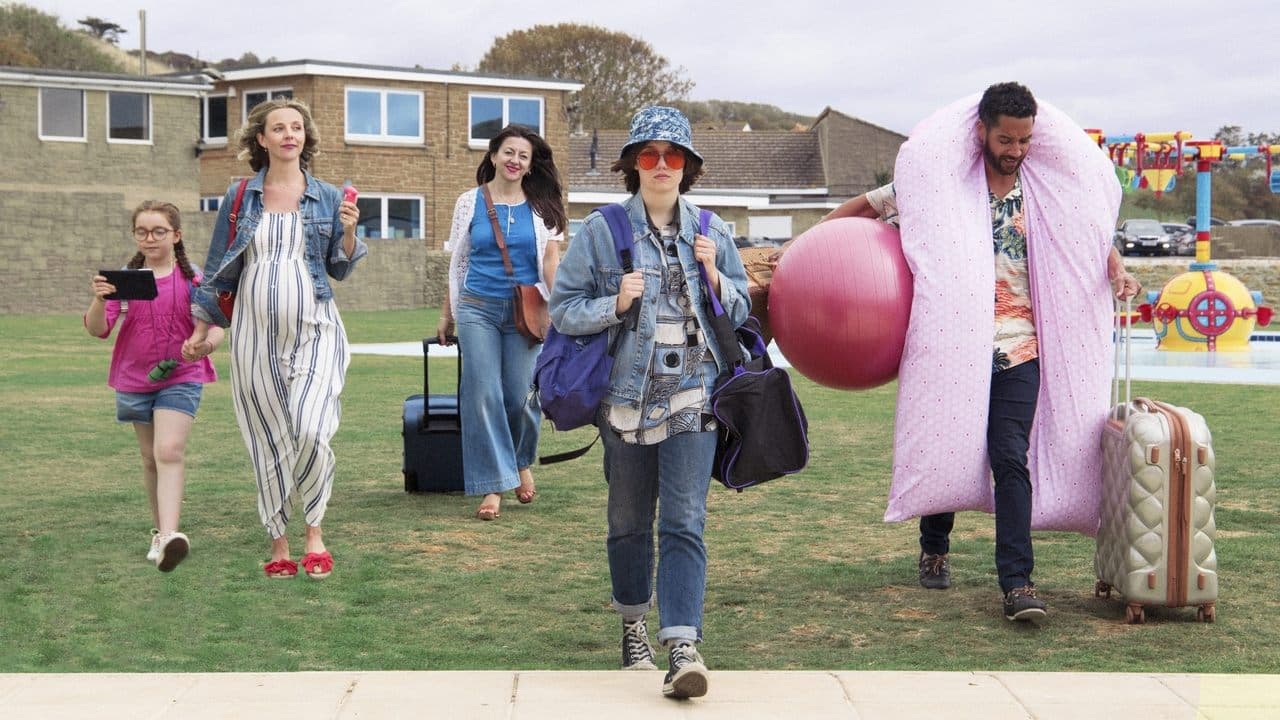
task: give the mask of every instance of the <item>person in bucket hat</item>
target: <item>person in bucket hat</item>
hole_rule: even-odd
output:
[[[622,204],[591,213],[566,252],[556,276],[549,308],[555,328],[566,335],[586,336],[605,330],[620,334],[608,390],[595,419],[604,443],[604,474],[608,486],[606,546],[612,584],[612,605],[622,617],[621,659],[624,669],[657,669],[645,621],[655,597],[655,534],[657,538],[656,595],[660,626],[656,639],[669,650],[669,667],[661,692],[672,698],[700,697],[708,691],[708,672],[695,644],[702,639],[702,619],[708,557],[703,538],[708,488],[718,435],[708,402],[717,377],[729,368],[710,328],[711,312],[699,265],[735,327],[747,318],[749,305],[745,270],[724,221],[712,215],[702,235],[699,209],[683,196],[702,174],[702,157],[694,149],[688,119],[675,108],[655,106],[641,109],[633,117],[629,138],[612,170],[620,173],[631,196]],[[621,263],[605,213],[614,214],[632,238],[632,269]]]

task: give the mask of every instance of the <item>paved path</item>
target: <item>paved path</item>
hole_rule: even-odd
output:
[[[438,718],[452,720],[550,720],[554,719],[657,720],[692,717],[701,720],[753,720],[760,717],[788,720],[964,720],[1128,718],[1146,720],[1262,720],[1280,717],[1280,675],[963,672],[713,672],[708,696],[676,702],[660,696],[661,672],[578,671],[208,673],[198,674],[0,674],[0,717],[12,720],[68,718],[196,720],[206,718],[335,719]]]

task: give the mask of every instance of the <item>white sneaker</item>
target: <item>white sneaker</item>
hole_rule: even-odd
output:
[[[188,538],[182,532],[174,532],[160,537],[158,553],[156,560],[157,568],[162,572],[168,572],[174,569],[188,555],[190,547]]]
[[[160,553],[159,532],[157,528],[151,528],[151,535],[150,548],[146,555],[146,560],[153,562],[158,558]]]

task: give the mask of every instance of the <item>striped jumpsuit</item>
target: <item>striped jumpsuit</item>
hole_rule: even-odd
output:
[[[332,489],[336,463],[329,442],[339,426],[340,396],[350,357],[345,331],[334,300],[317,300],[304,255],[306,241],[300,212],[264,214],[245,253],[245,264],[240,279],[231,335],[231,377],[234,407],[256,476],[260,519],[273,539],[284,536],[291,508],[290,497],[295,491],[300,495],[305,521],[310,526],[320,526]]]

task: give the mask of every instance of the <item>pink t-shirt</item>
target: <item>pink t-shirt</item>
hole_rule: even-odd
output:
[[[176,267],[169,275],[156,278],[157,294],[155,299],[146,301],[136,300],[128,301],[108,300],[105,307],[106,331],[101,337],[108,337],[118,318],[123,314],[124,318],[114,346],[107,385],[119,391],[139,393],[152,392],[175,384],[191,382],[206,383],[216,381],[216,372],[208,356],[192,363],[181,361],[181,346],[195,328],[190,306],[191,285]],[[165,380],[152,383],[147,374],[163,359],[177,359],[180,363]]]

